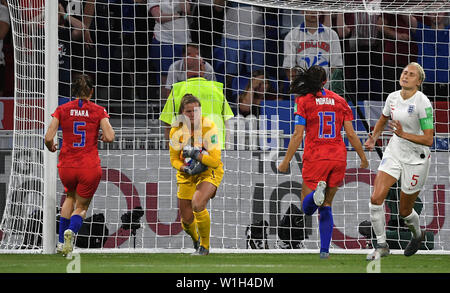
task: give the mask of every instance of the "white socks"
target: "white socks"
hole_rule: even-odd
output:
[[[377,205],[369,203],[371,223],[377,239],[377,243],[386,243],[385,218],[384,205]],[[420,226],[419,216],[415,210],[413,209],[411,214],[403,218],[406,224],[412,233],[414,238],[418,238],[421,237],[421,233]]]
[[[414,238],[418,238],[421,237],[421,233],[419,220],[419,216],[415,210],[413,209],[411,214],[406,217],[403,218],[406,224],[412,233]]]
[[[372,227],[375,233],[377,239],[377,243],[381,244],[386,243],[385,219],[385,215],[384,206],[382,205],[377,205],[370,203],[369,204],[370,212],[370,216]]]

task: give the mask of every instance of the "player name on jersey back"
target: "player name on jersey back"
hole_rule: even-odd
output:
[[[71,109],[70,112],[70,116],[74,116],[89,117],[89,114],[88,110]]]
[[[323,104],[335,105],[335,100],[332,98],[323,97],[319,97],[315,99],[316,101],[316,105],[325,105]]]

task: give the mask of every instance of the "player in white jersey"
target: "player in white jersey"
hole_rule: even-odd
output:
[[[331,74],[334,69],[343,67],[343,63],[342,52],[339,38],[336,32],[320,23],[318,12],[308,11],[305,14],[305,21],[301,24],[290,31],[286,36],[284,40],[284,55],[283,66],[286,70],[287,77],[291,80],[291,70],[297,66],[304,68],[309,68],[314,65],[318,65],[324,67],[327,73],[327,79],[331,81]],[[327,83],[324,88],[329,88]]]
[[[367,256],[368,261],[389,255],[389,248],[386,242],[384,203],[390,188],[396,181],[401,180],[400,204],[399,213],[412,233],[412,238],[404,252],[405,257],[416,253],[425,237],[425,232],[420,229],[419,216],[413,208],[416,200],[427,179],[430,163],[430,147],[433,143],[433,109],[430,101],[419,89],[425,78],[424,69],[417,63],[413,62],[407,65],[402,72],[399,83],[402,90],[391,93],[387,98],[382,114],[377,122],[373,131],[365,143],[365,145],[369,150],[373,149],[377,140],[389,119],[389,124],[394,134],[385,150],[376,177],[369,207],[372,226],[377,238],[377,245],[374,251]]]

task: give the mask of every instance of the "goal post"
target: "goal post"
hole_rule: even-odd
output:
[[[59,78],[58,71],[59,66],[58,59],[54,57],[58,55],[58,5],[50,5],[50,1],[46,0],[44,13],[45,15],[45,69],[45,93],[44,97],[45,101],[44,112],[45,132],[48,127],[52,119],[51,115],[56,109],[58,105],[58,82]],[[56,225],[57,189],[56,187],[58,174],[57,169],[57,153],[51,153],[44,146],[44,176],[43,180],[44,184],[43,228],[43,252],[46,254],[51,254],[56,252]]]
[[[93,101],[106,108],[116,135],[114,143],[98,143],[102,169],[102,178],[75,243],[75,252],[191,252],[193,243],[182,229],[178,208],[176,172],[170,164],[165,125],[159,118],[171,89],[171,83],[185,79],[187,74],[183,55],[195,54],[196,47],[184,48],[185,44],[198,44],[198,52],[203,58],[204,78],[222,82],[225,96],[235,115],[226,122],[226,142],[222,153],[225,175],[216,195],[207,206],[211,216],[211,252],[250,253],[299,253],[318,252],[320,244],[318,215],[305,216],[301,210],[302,166],[303,145],[290,163],[290,174],[279,174],[276,168],[284,156],[294,128],[293,117],[295,101],[289,93],[289,70],[293,64],[309,66],[315,64],[329,67],[327,88],[333,89],[347,100],[353,112],[355,130],[363,143],[380,116],[387,95],[397,89],[398,73],[406,60],[442,65],[446,59],[447,82],[428,67],[425,90],[433,105],[436,132],[429,177],[416,205],[422,226],[428,231],[426,244],[418,253],[450,253],[449,153],[450,113],[448,80],[449,60],[438,54],[425,60],[424,47],[446,49],[450,46],[439,38],[430,42],[429,28],[434,21],[444,21],[442,32],[450,26],[450,5],[449,1],[377,0],[231,0],[196,1],[174,0],[160,6],[158,1],[96,1],[60,0],[64,16],[58,14],[58,6],[51,0],[8,0],[15,49],[15,105],[13,146],[8,176],[8,192],[0,233],[0,248],[7,251],[55,253],[59,212],[65,196],[56,168],[57,154],[47,151],[42,140],[55,107],[71,99],[71,80],[79,73],[89,74],[95,82]],[[348,152],[345,180],[333,200],[334,226],[331,251],[367,254],[371,247],[369,201],[381,155],[392,133],[385,129],[375,152],[366,151],[370,164],[367,169],[359,169],[359,157],[344,137]],[[388,238],[394,253],[400,253],[408,241],[410,234],[399,216],[398,197],[399,189],[393,185],[385,204]],[[317,30],[328,34],[322,41],[297,39],[301,33],[289,34],[295,28],[304,29],[305,10],[318,16],[322,26]],[[441,20],[437,11],[448,14]],[[262,79],[264,86],[253,86]],[[248,106],[252,97],[256,104]]]
[[[40,251],[47,254],[56,253],[56,209],[57,155],[47,151],[44,144],[44,136],[51,119],[51,115],[58,105],[58,38],[57,27],[58,7],[49,1],[37,0],[30,1],[16,0],[8,0],[8,6],[11,18],[11,27],[13,39],[15,65],[14,70],[15,74],[14,113],[14,124],[12,157],[9,185],[6,197],[6,202],[1,225],[2,239],[0,249],[6,249],[28,251]]]

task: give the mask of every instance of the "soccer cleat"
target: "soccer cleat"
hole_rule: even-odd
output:
[[[325,181],[321,181],[319,182],[318,183],[316,189],[313,196],[314,201],[315,205],[320,207],[323,203],[325,198],[325,190],[327,186],[326,182]]]
[[[62,254],[63,256],[67,256],[69,254],[73,251],[74,233],[72,230],[68,229],[64,232],[64,244],[62,250]]]
[[[366,259],[369,261],[380,259],[382,257],[388,256],[390,253],[389,247],[387,243],[383,243],[385,244],[378,244],[372,253],[368,254]]]
[[[57,245],[56,251],[58,254],[62,253],[62,251],[64,243],[58,242]]]
[[[411,256],[415,254],[419,249],[422,241],[424,241],[425,237],[425,231],[422,230],[421,232],[421,236],[418,238],[412,238],[409,243],[406,247],[404,251],[404,255],[407,256]]]
[[[200,246],[198,250],[197,250],[193,253],[191,254],[194,255],[205,255],[205,256],[209,254],[209,250],[205,248],[202,246]]]
[[[330,257],[328,252],[320,252],[320,259],[329,259],[329,257]]]
[[[193,241],[193,245],[196,252],[199,248],[200,246],[200,237],[197,241]]]

